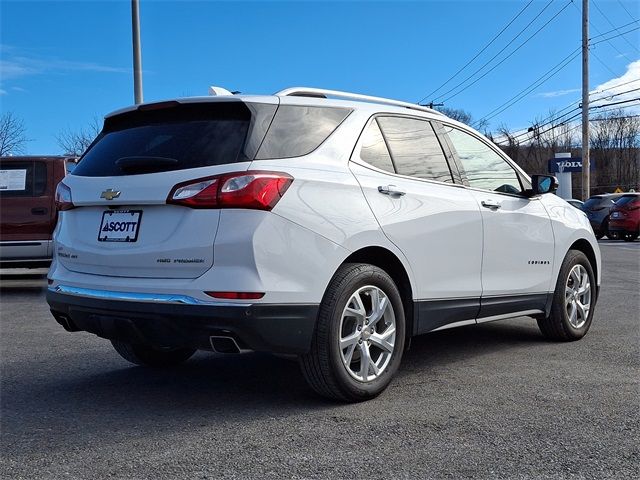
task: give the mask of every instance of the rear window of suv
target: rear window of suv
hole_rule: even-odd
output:
[[[252,160],[276,109],[276,105],[246,103],[236,101],[192,104],[172,102],[154,109],[155,105],[107,118],[103,130],[79,162],[72,174],[81,176],[113,176],[186,169],[233,163]]]
[[[232,101],[186,104],[171,102],[161,105],[148,105],[133,111],[107,118],[104,128],[75,168],[72,174],[82,176],[114,176],[187,169],[262,159],[287,158],[305,155],[312,152],[336,129],[349,113],[349,109],[327,107],[283,106]]]

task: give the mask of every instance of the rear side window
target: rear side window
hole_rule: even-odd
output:
[[[259,160],[302,156],[310,153],[323,143],[348,115],[351,110],[342,108],[287,105],[282,105],[278,109],[266,136],[258,152],[256,159]]]
[[[423,120],[401,117],[378,117],[378,121],[382,132],[387,142],[397,173],[403,175],[416,177],[443,182],[453,183],[452,174],[438,139],[430,122]]]
[[[104,129],[74,169],[73,174],[81,176],[114,176],[187,169],[252,160],[276,109],[276,105],[248,104],[239,102],[216,102],[201,104],[169,104],[163,108],[138,110],[106,119]]]
[[[393,173],[395,173],[393,163],[377,121],[374,119],[364,132],[360,152],[360,158],[365,162],[377,168]]]
[[[13,197],[37,197],[41,196],[45,193],[47,185],[47,167],[45,163],[41,162],[0,162],[0,195],[2,198]]]

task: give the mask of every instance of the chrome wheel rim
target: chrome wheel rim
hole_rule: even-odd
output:
[[[394,352],[396,336],[396,322],[393,307],[389,298],[380,288],[370,285],[359,288],[349,299],[343,311],[340,326],[339,347],[343,364],[350,376],[361,382],[369,382],[379,377],[389,365]]]
[[[575,328],[580,328],[586,324],[589,315],[591,299],[591,287],[589,274],[583,265],[575,265],[571,270],[568,276],[565,289],[565,304],[567,316],[570,324]]]

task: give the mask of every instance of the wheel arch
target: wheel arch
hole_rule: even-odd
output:
[[[364,263],[373,265],[380,268],[389,274],[397,286],[401,296],[405,313],[405,333],[406,337],[405,342],[405,350],[409,349],[411,338],[414,333],[414,329],[417,324],[415,318],[413,300],[413,291],[411,281],[407,270],[400,259],[391,251],[383,247],[375,246],[370,246],[358,250],[352,253],[345,259],[343,263]]]
[[[596,280],[596,287],[598,290],[599,284],[598,280],[600,276],[598,261],[598,258],[594,249],[591,244],[587,239],[582,238],[573,242],[569,249],[570,250],[576,250],[580,251],[585,254],[589,261],[591,265],[594,272],[594,276]],[[596,300],[599,293],[596,296]]]

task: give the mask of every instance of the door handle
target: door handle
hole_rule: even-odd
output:
[[[485,201],[481,201],[481,205],[486,208],[488,208],[494,210],[501,208],[501,204],[498,202],[491,200],[487,200]]]
[[[383,194],[393,196],[402,196],[406,194],[406,192],[400,189],[394,185],[388,185],[384,186],[378,186],[378,191]]]
[[[47,208],[41,207],[31,208],[31,213],[35,215],[46,215],[48,211]]]

